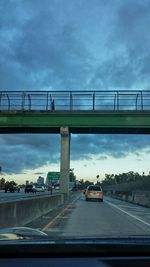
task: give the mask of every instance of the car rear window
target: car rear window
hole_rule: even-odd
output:
[[[102,191],[102,189],[98,186],[89,186],[88,190],[91,191]]]

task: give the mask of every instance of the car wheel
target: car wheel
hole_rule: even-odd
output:
[[[88,197],[87,199],[86,197],[86,201],[89,201]]]

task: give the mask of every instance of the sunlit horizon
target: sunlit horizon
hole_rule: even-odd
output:
[[[142,159],[138,156],[134,154],[130,153],[127,157],[119,158],[114,158],[109,156],[107,159],[98,159],[101,155],[92,155],[90,160],[83,159],[85,160],[75,161],[71,160],[70,166],[73,170],[77,180],[88,180],[95,183],[97,182],[96,176],[99,175],[99,181],[101,181],[105,178],[105,174],[118,174],[130,172],[130,171],[137,172],[141,175],[144,173],[148,176],[150,169],[148,162],[150,161],[150,155],[142,152]],[[1,173],[0,178],[4,177],[7,180],[13,180],[20,184],[24,184],[28,180],[31,182],[36,182],[38,177],[41,176],[46,179],[47,173],[50,171],[60,171],[60,164],[58,163],[56,164],[47,164],[39,168],[27,170],[27,169],[20,173],[14,174],[16,173]]]

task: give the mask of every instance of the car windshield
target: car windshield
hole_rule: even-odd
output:
[[[150,58],[150,37],[149,33],[150,15],[150,0],[144,0],[41,0],[0,0],[0,7],[0,155],[0,240],[10,239],[19,239],[20,244],[23,239],[34,240],[40,238],[52,240],[58,240],[69,239],[73,240],[122,239],[150,239],[150,233]]]

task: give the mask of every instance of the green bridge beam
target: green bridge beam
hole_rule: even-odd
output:
[[[69,132],[72,133],[136,133],[150,133],[150,111],[48,111],[50,112],[42,111],[23,112],[19,111],[0,111],[0,133],[56,133],[60,133],[60,126],[66,127],[65,126],[69,127]]]

